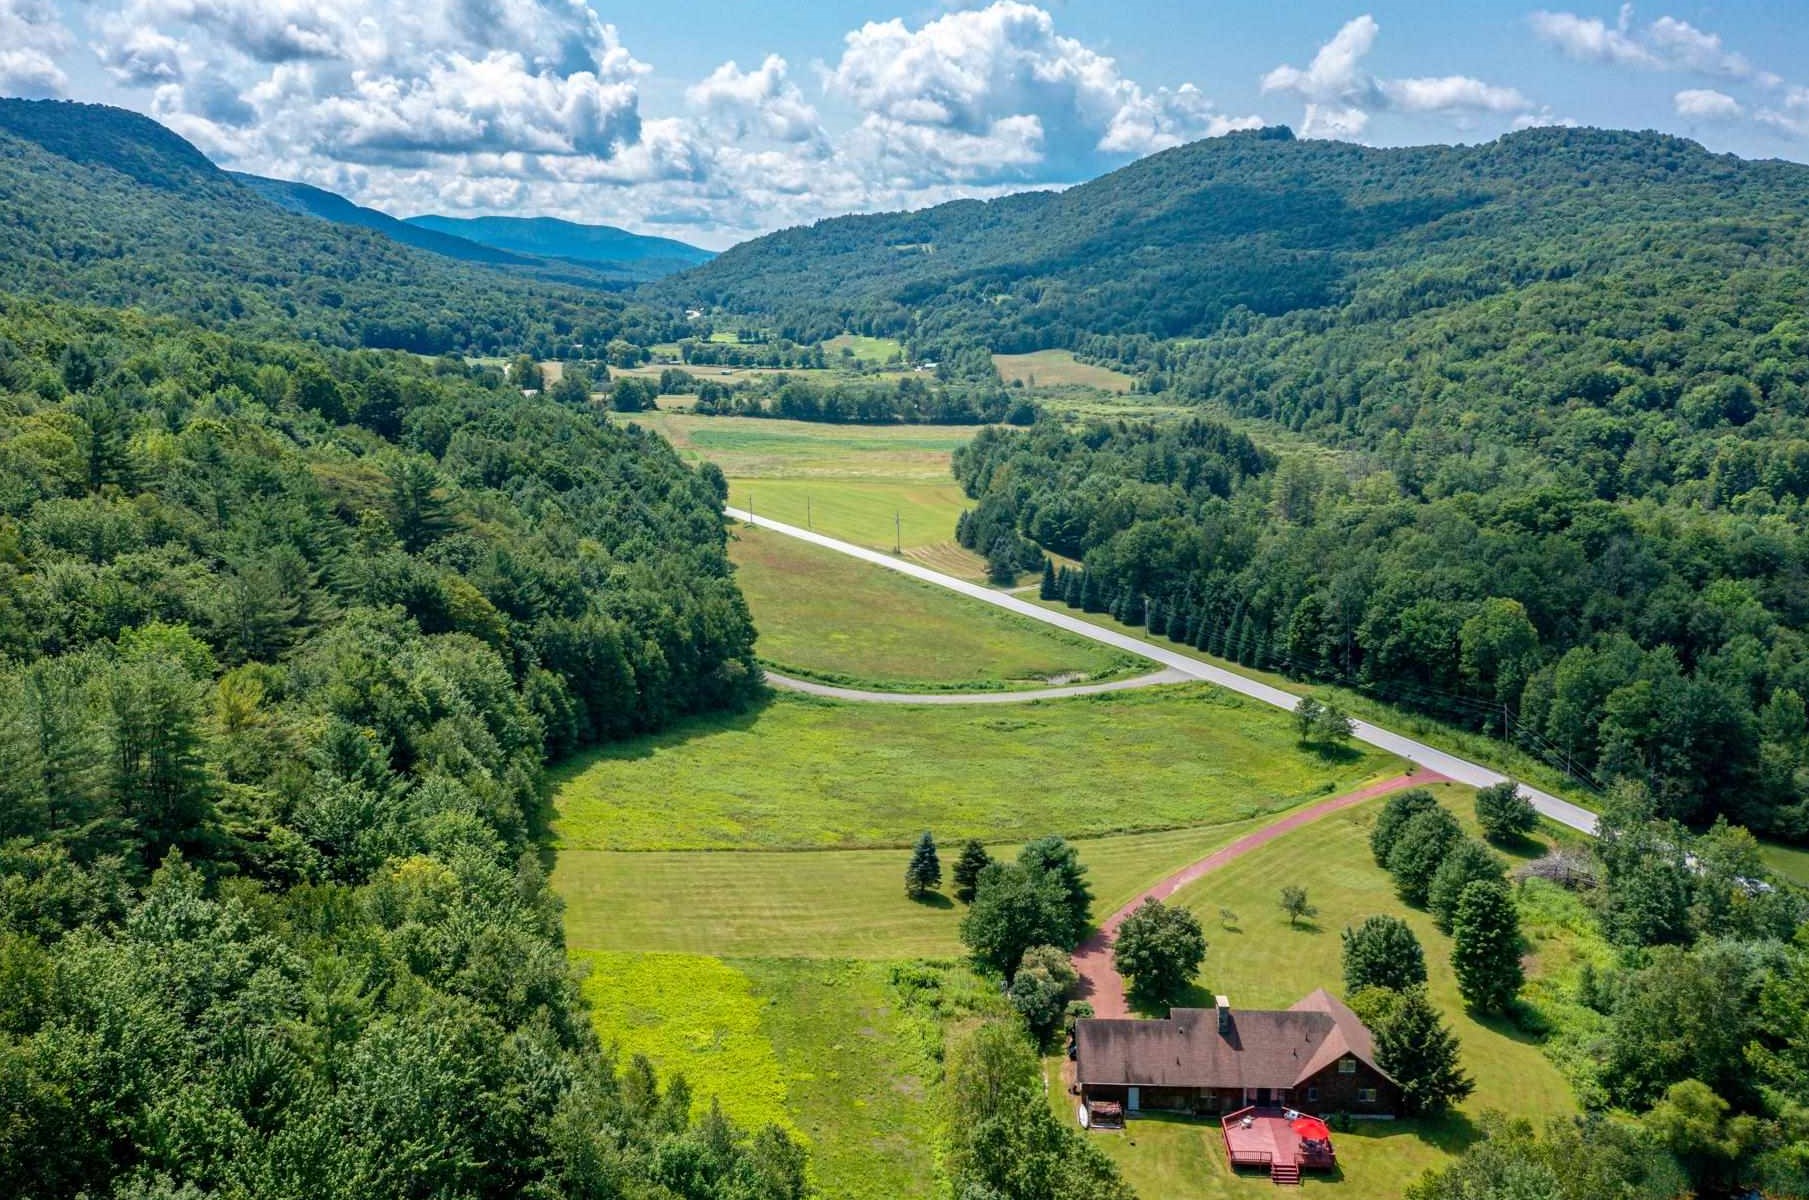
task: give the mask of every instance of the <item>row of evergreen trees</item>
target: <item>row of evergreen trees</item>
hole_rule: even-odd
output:
[[[1150,634],[1256,669],[1284,665],[1287,647],[1273,641],[1261,621],[1246,618],[1241,607],[1225,605],[1218,596],[1201,597],[1190,591],[1174,597],[1150,597],[1130,587],[1110,587],[1081,567],[1058,566],[1045,559],[1039,594],[1043,600],[1055,600],[1090,613],[1106,613],[1122,624],[1146,629]]]

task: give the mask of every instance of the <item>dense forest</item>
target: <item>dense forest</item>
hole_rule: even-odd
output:
[[[653,437],[515,390],[463,362],[224,337],[167,320],[0,299],[0,854],[0,1194],[43,1196],[295,1196],[794,1197],[805,1189],[802,1151],[774,1129],[750,1136],[714,1116],[693,1120],[689,1091],[599,1050],[562,947],[560,915],[536,854],[542,762],[575,747],[740,702],[756,684],[750,622],[726,562],[719,492]]]
[[[299,338],[340,346],[404,349],[421,353],[529,351],[542,357],[620,337],[644,345],[669,336],[683,325],[602,292],[545,282],[398,244],[375,231],[320,220],[277,206],[217,168],[193,146],[148,118],[118,109],[64,102],[0,100],[0,274],[14,293],[113,307],[136,307],[268,337]]]
[[[1718,813],[1780,837],[1809,838],[1809,648],[1804,637],[1805,541],[1794,503],[1730,508],[1647,499],[1615,502],[1549,477],[1506,476],[1485,489],[1418,495],[1375,464],[1269,454],[1211,421],[1175,424],[1117,423],[1070,430],[1050,421],[1026,433],[986,429],[956,455],[957,476],[979,503],[960,528],[967,545],[989,554],[1001,539],[1022,538],[1086,564],[1051,582],[1058,597],[1249,665],[1351,684],[1450,719],[1511,737],[1585,780],[1635,779],[1652,788],[1667,815],[1703,823]]]
[[[1169,339],[1204,339],[1207,348],[1291,313],[1309,334],[1331,324],[1384,326],[1430,309],[1451,314],[1552,281],[1643,280],[1649,315],[1690,308],[1689,297],[1665,290],[1679,275],[1704,283],[1734,265],[1765,297],[1800,292],[1808,259],[1809,167],[1710,155],[1695,143],[1660,135],[1543,127],[1480,145],[1375,149],[1347,143],[1296,140],[1282,127],[1199,141],[1161,153],[1067,191],[956,202],[917,212],[838,218],[756,239],[648,290],[650,296],[767,317],[796,340],[815,340],[844,330],[929,339],[965,338],[1004,353],[1061,346],[1130,362]]]

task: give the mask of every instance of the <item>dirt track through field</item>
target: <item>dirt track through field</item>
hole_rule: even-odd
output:
[[[1156,883],[1108,918],[1075,952],[1071,960],[1080,976],[1076,997],[1091,1004],[1098,1018],[1121,1018],[1133,1016],[1126,1002],[1124,981],[1114,966],[1110,944],[1123,921],[1147,899],[1166,900],[1181,888],[1297,828],[1367,800],[1408,787],[1447,781],[1445,776],[1424,769],[1396,776],[1303,808],[1216,851]]]

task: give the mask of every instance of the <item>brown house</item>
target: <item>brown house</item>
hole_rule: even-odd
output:
[[[1073,1050],[1084,1109],[1105,1112],[1159,1110],[1211,1115],[1230,1113],[1251,1105],[1360,1116],[1396,1116],[1400,1110],[1400,1090],[1376,1063],[1371,1033],[1348,1007],[1321,988],[1284,1011],[1233,1010],[1225,997],[1218,997],[1215,1009],[1173,1009],[1164,1020],[1082,1019],[1075,1023]]]

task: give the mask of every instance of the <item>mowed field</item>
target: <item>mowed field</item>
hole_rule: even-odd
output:
[[[975,434],[972,426],[851,426],[757,418],[713,417],[665,411],[625,417],[662,433],[687,460],[715,462],[729,480],[731,505],[871,548],[894,550],[964,578],[983,578],[984,561],[954,542],[955,523],[969,502],[950,474],[951,453]]]
[[[1045,350],[1026,354],[993,354],[994,364],[1003,380],[1041,388],[1084,387],[1114,393],[1126,393],[1131,389],[1132,377],[1109,368],[1080,362],[1067,350]]]
[[[766,956],[878,960],[953,957],[963,953],[957,930],[962,910],[945,895],[912,902],[901,885],[908,849],[734,853],[718,851],[644,852],[562,850],[552,882],[566,904],[566,943],[575,951],[645,951],[737,957]],[[1101,917],[1117,910],[1150,884],[1246,834],[1267,818],[1075,842],[1096,896],[1095,910]],[[960,840],[940,843],[946,877],[961,849]],[[1013,858],[1018,845],[989,845],[994,858]]]
[[[850,848],[905,845],[927,828],[944,840],[975,837],[1012,842],[1052,832],[1075,837],[1222,823],[1278,811],[1399,769],[1398,761],[1377,752],[1350,750],[1332,761],[1297,746],[1289,715],[1205,685],[1181,685],[1000,707],[862,705],[782,694],[749,713],[695,719],[666,732],[601,748],[553,772],[555,831],[560,847],[620,850]]]
[[[740,525],[732,531],[731,557],[758,631],[757,653],[778,672],[830,682],[894,691],[944,690],[975,691],[1037,687],[1049,683],[1112,678],[1154,669],[1153,664],[931,585],[780,534]]]
[[[1172,900],[1195,911],[1205,928],[1210,948],[1192,1002],[1210,1004],[1213,994],[1227,994],[1234,1007],[1286,1007],[1317,986],[1341,993],[1341,930],[1377,913],[1407,919],[1425,948],[1432,995],[1461,1043],[1464,1065],[1477,1082],[1475,1094],[1444,1120],[1359,1123],[1351,1132],[1334,1135],[1343,1171],[1339,1181],[1308,1180],[1307,1189],[1363,1200],[1397,1196],[1426,1169],[1440,1164],[1477,1134],[1476,1119],[1489,1108],[1541,1122],[1577,1110],[1567,1082],[1536,1042],[1504,1020],[1479,1021],[1465,1012],[1449,965],[1451,939],[1437,930],[1428,914],[1400,903],[1387,874],[1373,864],[1367,838],[1382,804],[1375,801],[1329,816],[1284,836],[1181,890]],[[1273,1185],[1263,1176],[1235,1176],[1228,1170],[1217,1130],[1211,1123],[1156,1119],[1131,1122],[1128,1135],[1100,1135],[1097,1143],[1113,1157],[1142,1196],[1232,1197],[1273,1195]],[[1569,949],[1562,931],[1529,925],[1530,976],[1569,968]],[[1277,904],[1279,888],[1293,882],[1305,887],[1319,915],[1292,928]],[[1441,799],[1474,834],[1471,789],[1449,784],[1436,787]],[[1229,929],[1220,919],[1221,907],[1235,911],[1239,921]],[[1530,843],[1513,860],[1544,850]]]

